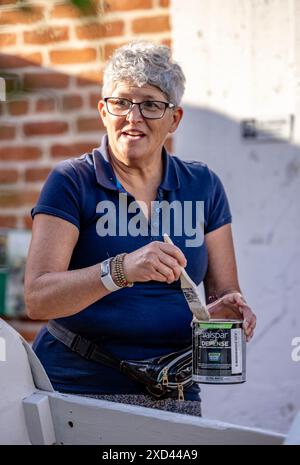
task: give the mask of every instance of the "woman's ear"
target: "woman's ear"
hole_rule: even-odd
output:
[[[177,128],[183,116],[183,108],[181,107],[177,107],[175,108],[177,109],[173,110],[171,126],[170,125],[169,133],[174,133]]]
[[[106,125],[106,118],[107,114],[106,110],[105,103],[103,100],[99,100],[98,105],[98,110],[101,118],[104,125],[105,127]]]

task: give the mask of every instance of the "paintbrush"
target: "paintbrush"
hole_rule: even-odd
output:
[[[190,309],[194,316],[199,320],[210,320],[210,315],[205,305],[202,304],[198,290],[196,285],[193,281],[189,276],[183,267],[179,267],[181,268],[180,282],[181,280],[181,288]],[[168,234],[164,233],[164,242],[174,245],[171,239]]]

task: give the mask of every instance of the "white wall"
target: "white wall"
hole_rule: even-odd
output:
[[[174,54],[186,73],[187,85],[184,101],[185,115],[182,125],[175,137],[175,153],[183,158],[203,160],[221,177],[227,191],[233,214],[233,228],[241,287],[258,317],[258,324],[255,337],[248,346],[247,369],[248,380],[244,385],[230,386],[202,385],[204,416],[251,426],[258,426],[286,432],[300,405],[300,362],[293,362],[291,357],[293,337],[300,336],[300,306],[299,302],[300,278],[300,133],[300,33],[295,26],[300,20],[300,0],[171,0]],[[247,117],[286,118],[290,113],[295,115],[294,135],[291,142],[245,142],[240,136],[240,119]]]

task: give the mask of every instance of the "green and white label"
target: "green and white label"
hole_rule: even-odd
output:
[[[199,323],[200,330],[201,329],[231,329],[233,325],[232,323]]]

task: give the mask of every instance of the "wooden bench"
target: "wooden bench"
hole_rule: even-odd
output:
[[[0,444],[61,444],[136,445],[140,444],[153,445],[169,445],[240,444],[300,444],[300,416],[297,417],[287,438],[281,434],[256,428],[250,428],[214,420],[118,403],[55,392],[41,364],[28,343],[7,323],[0,319]]]

